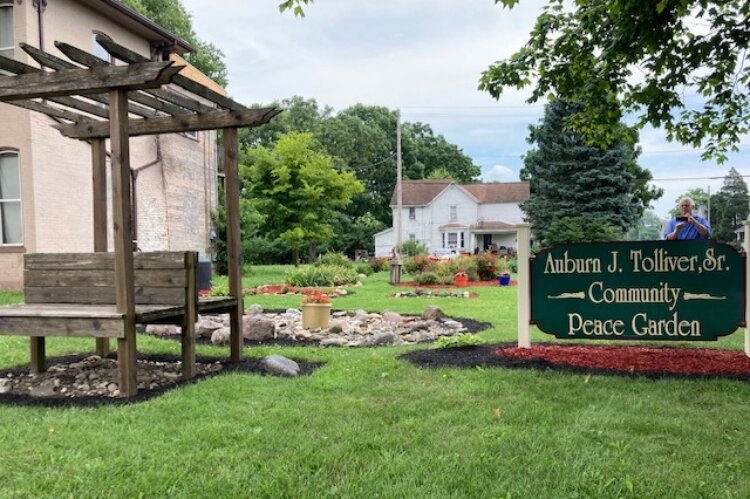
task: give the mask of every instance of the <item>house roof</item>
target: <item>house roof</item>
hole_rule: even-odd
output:
[[[402,205],[407,206],[422,206],[428,204],[451,184],[457,185],[478,200],[478,204],[493,203],[517,203],[528,199],[530,192],[529,182],[492,183],[458,184],[449,179],[429,179],[425,180],[402,180]],[[391,206],[395,206],[397,202],[395,189],[391,201]]]
[[[124,4],[118,0],[78,0],[93,10],[102,14],[116,21],[121,25],[144,37],[154,45],[168,53],[175,52],[180,53],[195,52],[195,48],[189,43]]]

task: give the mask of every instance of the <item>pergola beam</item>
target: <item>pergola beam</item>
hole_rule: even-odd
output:
[[[141,63],[125,66],[98,67],[91,69],[74,69],[53,73],[44,72],[20,74],[16,76],[0,76],[0,101],[4,102],[34,98],[49,98],[74,94],[83,95],[95,94],[109,91],[113,89],[124,90],[134,90],[158,87],[169,82],[184,66],[176,66],[170,61]]]
[[[248,109],[233,100],[222,95],[190,79],[177,74],[173,80],[173,83],[194,94],[210,101],[224,108],[240,111]],[[142,63],[148,59],[104,37],[97,35],[96,40],[114,57],[124,62],[131,64]]]
[[[266,123],[282,111],[275,108],[259,108],[242,111],[216,111],[194,115],[140,119],[130,119],[129,124],[129,136],[135,136],[192,131],[208,130],[237,127],[253,127]],[[54,125],[56,129],[66,137],[85,140],[89,139],[109,137],[110,130],[108,122],[89,122],[87,123]]]

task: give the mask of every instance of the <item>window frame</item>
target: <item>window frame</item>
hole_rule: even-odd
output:
[[[10,18],[11,44],[8,46],[0,46],[0,54],[10,58],[14,58],[15,50],[15,29],[14,6],[12,1],[0,0],[0,11],[10,11]],[[0,74],[5,75],[11,75],[12,73],[0,70]]]
[[[457,248],[458,248],[458,232],[448,232],[447,235],[447,240],[448,248],[452,249]]]
[[[408,214],[409,216],[409,220],[415,220],[416,218],[416,208],[414,207],[409,207],[408,210],[409,210]]]
[[[458,216],[457,205],[449,205],[449,220],[454,221],[458,220]]]
[[[0,188],[0,206],[7,204],[18,204],[18,214],[19,218],[18,222],[20,227],[20,241],[10,243],[4,241],[2,229],[2,215],[5,211],[0,209],[0,249],[5,248],[14,248],[23,247],[24,243],[22,191],[22,185],[20,155],[18,150],[9,148],[0,148],[0,157],[7,156],[14,156],[16,159],[16,170],[18,177],[18,198],[3,198],[2,193]]]

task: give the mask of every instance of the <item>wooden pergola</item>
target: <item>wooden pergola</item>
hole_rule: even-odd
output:
[[[96,37],[98,41],[119,64],[112,64],[73,46],[57,41],[55,45],[71,62],[22,43],[20,47],[40,65],[40,69],[0,55],[0,68],[13,76],[0,76],[0,101],[45,114],[61,123],[55,126],[63,136],[91,142],[93,190],[94,252],[107,252],[106,139],[110,138],[112,218],[115,270],[116,310],[125,316],[125,338],[118,338],[118,360],[120,364],[120,393],[127,397],[136,393],[136,346],[133,241],[131,210],[129,137],[134,136],[206,130],[222,130],[230,295],[237,298],[236,313],[231,313],[230,360],[235,363],[241,361],[242,341],[241,321],[243,306],[241,280],[238,157],[238,128],[260,126],[282,111],[275,108],[247,108],[209,88],[179,74],[182,68],[169,61],[152,61],[103,37]],[[32,366],[35,357],[44,356],[44,337],[31,337]],[[97,339],[97,351],[106,353],[105,340]]]

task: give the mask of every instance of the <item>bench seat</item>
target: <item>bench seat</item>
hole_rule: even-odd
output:
[[[0,335],[51,336],[84,336],[110,338],[124,338],[123,322],[124,314],[117,312],[114,305],[97,305],[62,303],[33,303],[6,306],[0,307]],[[184,305],[136,305],[136,323],[144,324],[157,323],[168,323],[181,324],[183,319]],[[198,300],[198,313],[219,313],[228,312],[239,303],[235,297],[206,297]]]

